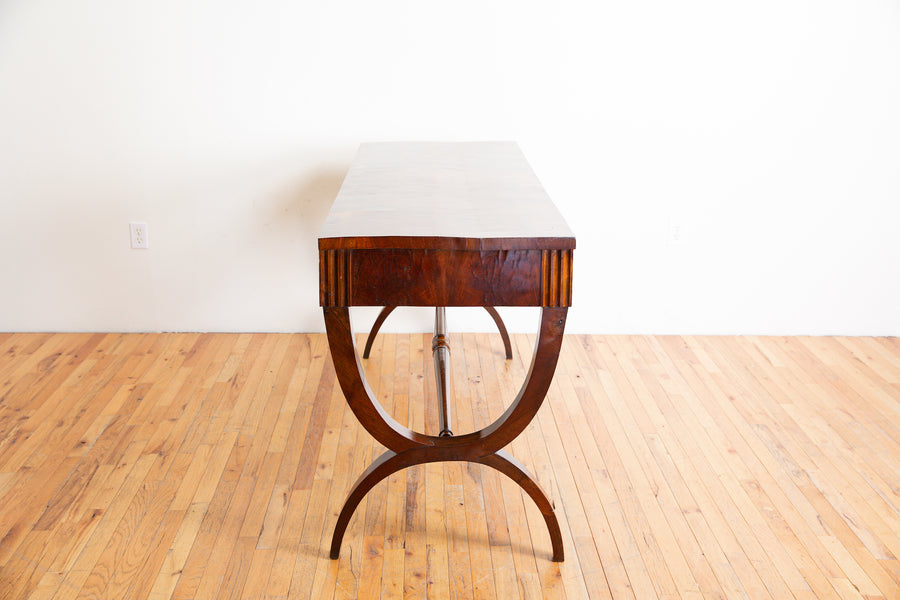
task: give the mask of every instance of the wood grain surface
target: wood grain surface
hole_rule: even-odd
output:
[[[554,564],[542,511],[515,482],[487,465],[439,462],[398,471],[366,494],[348,527],[340,560],[327,558],[336,516],[356,476],[385,449],[360,427],[339,390],[324,334],[0,334],[0,599],[400,598],[651,598],[898,599],[900,583],[900,340],[887,338],[567,336],[547,400],[530,426],[506,448],[531,471],[555,504],[567,560]],[[507,362],[499,334],[451,334],[454,432],[474,431],[501,416],[524,377],[534,338],[513,334],[513,359]],[[378,335],[364,367],[374,394],[398,423],[436,436],[439,423],[430,335]]]
[[[575,247],[574,235],[546,193],[515,142],[395,142],[362,144],[320,232],[319,249],[433,249],[456,250],[571,249]]]

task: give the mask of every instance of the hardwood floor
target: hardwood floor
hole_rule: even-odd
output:
[[[1,599],[378,598],[900,598],[900,340],[888,338],[816,338],[567,336],[556,377],[537,419],[508,449],[530,469],[555,502],[565,544],[566,562],[552,563],[547,530],[539,510],[515,484],[487,467],[463,463],[421,465],[396,474],[369,492],[349,525],[339,561],[328,560],[331,531],[349,487],[381,448],[358,426],[335,381],[324,335],[220,334],[0,334],[0,595]],[[513,335],[514,360],[507,362],[499,335],[451,334],[455,432],[481,427],[500,415],[523,380],[533,338]],[[398,421],[434,434],[438,424],[429,335],[381,335],[365,367],[373,390]]]

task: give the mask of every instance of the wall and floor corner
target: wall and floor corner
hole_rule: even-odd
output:
[[[767,1],[748,4],[706,2],[463,2],[272,2],[95,2],[88,8],[59,0],[10,1],[0,4],[0,331],[322,331],[317,299],[316,234],[360,141],[516,139],[578,237],[571,332],[826,334],[900,335],[900,246],[896,234],[900,213],[900,6],[888,0],[855,2]],[[385,330],[428,330],[432,315],[413,311],[392,317]],[[128,221],[148,223],[150,249],[129,249]],[[493,330],[489,318],[473,311],[450,328]],[[534,331],[533,314],[504,313],[512,331]]]

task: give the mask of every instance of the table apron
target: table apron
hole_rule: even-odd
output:
[[[320,306],[533,306],[566,307],[571,306],[572,266],[572,250],[504,250],[484,251],[385,249],[334,249],[320,251]]]

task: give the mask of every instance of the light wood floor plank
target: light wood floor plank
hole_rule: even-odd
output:
[[[867,577],[857,584],[861,592],[868,595],[878,592],[873,583],[885,594],[891,593],[894,584],[890,577],[877,562],[876,558],[859,537],[867,538],[873,535],[869,529],[859,523],[860,517],[850,509],[845,497],[834,494],[832,482],[821,474],[821,468],[827,468],[826,463],[815,464],[794,440],[803,437],[797,427],[780,409],[779,402],[772,402],[767,405],[772,416],[769,423],[758,430],[759,436],[784,468],[785,472],[809,502],[827,533],[821,537],[846,575],[849,568],[855,570],[861,567]],[[732,361],[748,388],[757,393],[764,393],[745,363],[739,365],[740,353],[734,352]],[[843,537],[842,545],[837,546],[833,544],[833,536]],[[844,551],[853,556],[853,560],[849,562]],[[853,531],[856,524],[858,531]],[[839,576],[835,581],[842,581]]]
[[[358,424],[343,399],[323,334],[0,334],[0,600],[287,598],[685,598],[900,598],[900,342],[892,338],[818,338],[615,336],[567,336],[554,382],[536,419],[508,448],[533,474],[555,503],[567,556],[563,564],[552,563],[545,522],[531,499],[512,481],[488,467],[465,463],[421,465],[396,473],[375,487],[359,505],[346,532],[339,561],[328,559],[332,529],[350,486],[382,447]],[[498,335],[451,333],[454,431],[463,433],[483,427],[506,409],[528,371],[534,336],[513,336],[514,359],[506,362]],[[435,434],[437,423],[430,335],[381,335],[363,366],[375,396],[401,424]]]
[[[718,361],[714,371],[708,372],[697,356],[702,354],[708,361],[718,358],[712,348],[705,347],[693,338],[681,344],[666,343],[673,355],[680,356],[673,365],[673,378],[679,381],[682,397],[694,410],[695,428],[704,427],[700,423],[712,421],[725,433],[717,444],[726,451],[725,455],[742,459],[729,461],[729,466],[738,478],[744,491],[767,518],[770,528],[777,534],[782,545],[795,550],[790,555],[817,597],[838,597],[828,578],[840,572],[832,557],[822,545],[818,534],[823,531],[813,509],[785,473],[782,465],[771,454],[768,447],[760,438],[760,433],[765,431],[769,424],[759,407],[758,399],[748,392],[734,390],[736,376],[727,379],[722,376],[724,364]],[[741,415],[736,405],[743,396],[756,400],[741,408],[756,412],[751,416]],[[791,586],[794,596],[805,591],[802,586]],[[782,569],[783,576],[790,581],[790,570]],[[814,561],[821,570],[811,566]]]

